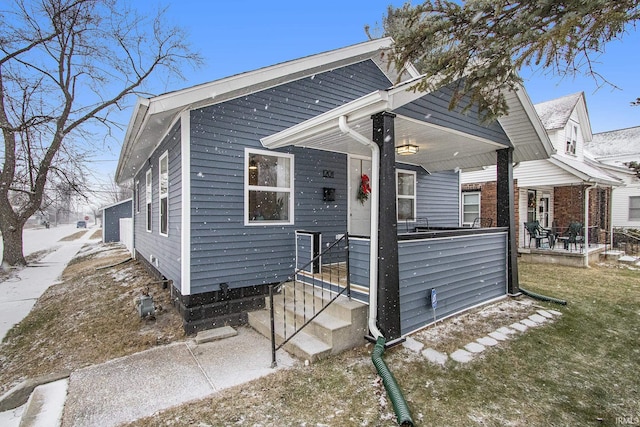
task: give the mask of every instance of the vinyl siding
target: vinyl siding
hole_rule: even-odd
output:
[[[403,335],[425,326],[433,322],[433,313],[428,303],[432,287],[436,289],[437,297],[436,319],[442,318],[487,301],[506,295],[506,254],[507,232],[450,238],[441,238],[399,242],[400,299],[401,311],[401,331]]]
[[[103,211],[103,224],[102,224],[104,231],[103,240],[105,243],[110,242],[120,242],[120,227],[119,222],[120,218],[131,218],[132,214],[132,199],[106,208]]]
[[[180,289],[181,253],[181,159],[180,136],[180,126],[178,122],[171,130],[136,177],[139,182],[136,190],[140,192],[140,213],[134,213],[135,241],[136,252],[152,264],[161,274],[174,282],[174,286]],[[169,174],[168,205],[169,216],[168,221],[168,236],[159,236],[159,162],[159,157],[168,150]],[[146,183],[145,174],[150,168],[152,172],[152,232],[146,232]],[[157,263],[151,263],[151,255],[158,259]]]
[[[477,107],[473,107],[465,114],[455,111],[449,111],[449,102],[454,92],[452,86],[458,83],[454,83],[450,86],[441,88],[409,104],[394,110],[395,113],[416,119],[425,122],[473,135],[503,144],[507,147],[512,147],[511,143],[501,126],[497,121],[490,124],[484,125],[480,123]],[[468,98],[464,97],[460,104],[462,107],[468,103]]]
[[[347,225],[347,156],[342,154],[298,148],[280,150],[294,155],[294,199],[294,225],[244,226],[244,147],[264,150],[258,139],[277,132],[376,90],[388,87],[391,83],[371,60],[363,62],[289,83],[254,94],[191,112],[191,294],[217,290],[221,283],[227,283],[231,288],[260,284],[279,282],[293,272],[295,261],[295,230],[321,231],[324,245],[334,242],[336,234],[346,233]],[[332,202],[323,202],[323,187],[335,188],[336,200]],[[323,170],[334,171],[334,178],[324,178]]]
[[[427,173],[423,168],[412,165],[397,163],[396,166],[397,170],[416,171],[416,218],[427,218],[429,226],[446,227],[457,227],[459,224],[459,184],[459,173],[452,171],[435,172],[431,174]],[[397,228],[399,233],[407,232],[407,227],[412,228],[412,222],[400,221]]]

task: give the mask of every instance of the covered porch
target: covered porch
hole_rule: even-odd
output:
[[[581,162],[558,155],[553,155],[549,160],[535,167],[539,174],[522,173],[523,177],[519,181],[519,209],[521,218],[519,238],[519,253],[525,259],[536,262],[551,263],[583,267],[597,261],[600,253],[604,252],[611,239],[611,192],[620,182],[600,168],[585,161]],[[526,227],[533,222],[537,222],[546,237],[539,241],[531,240],[531,234]],[[542,180],[546,178],[547,184],[543,185]]]
[[[410,82],[382,91],[378,91],[261,140],[269,150],[291,146],[333,151],[371,160],[371,182],[369,234],[356,236],[347,234],[349,244],[346,259],[349,283],[369,305],[368,328],[373,337],[384,336],[388,341],[395,340],[440,318],[505,295],[518,293],[517,252],[513,163],[549,157],[551,147],[524,89],[507,94],[511,110],[510,115],[489,125],[480,124],[476,111],[468,115],[447,110],[452,90],[446,87],[428,94],[413,92]],[[497,165],[498,200],[496,208],[498,215],[495,227],[483,229],[462,228],[457,217],[457,227],[403,233],[398,224],[396,168],[398,163],[413,165],[431,173]]]

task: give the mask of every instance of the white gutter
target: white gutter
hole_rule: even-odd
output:
[[[343,134],[347,135],[356,141],[366,146],[370,147],[372,154],[371,178],[370,182],[371,186],[370,239],[370,255],[369,286],[369,304],[368,327],[374,339],[383,336],[377,326],[377,290],[378,284],[377,280],[378,272],[378,221],[379,199],[379,166],[380,154],[378,145],[374,142],[355,131],[348,126],[346,115],[339,116],[339,127]]]

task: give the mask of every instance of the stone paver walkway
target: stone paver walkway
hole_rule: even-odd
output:
[[[467,363],[473,360],[476,355],[482,353],[489,347],[496,346],[505,341],[515,336],[519,333],[523,333],[531,327],[537,327],[554,321],[563,314],[555,310],[546,310],[540,309],[536,313],[508,326],[501,327],[478,339],[468,343],[461,348],[448,355],[431,348],[423,349],[424,344],[410,337],[404,342],[404,347],[416,353],[422,354],[425,359],[431,363],[439,365],[444,367],[449,358],[458,363]]]

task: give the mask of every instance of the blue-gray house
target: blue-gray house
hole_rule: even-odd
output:
[[[462,114],[447,109],[452,91],[445,87],[430,93],[416,93],[408,89],[420,75],[409,65],[399,75],[386,61],[393,41],[387,37],[283,63],[147,99],[139,99],[127,131],[116,175],[117,182],[133,181],[134,244],[136,257],[172,283],[171,289],[188,331],[246,321],[248,311],[263,307],[267,284],[279,283],[292,274],[297,264],[297,230],[314,233],[323,248],[342,236],[349,235],[350,278],[362,301],[370,304],[370,332],[396,338],[432,322],[432,312],[425,309],[425,294],[435,288],[438,292],[437,316],[441,317],[517,291],[512,163],[549,157],[551,150],[545,132],[524,90],[507,94],[511,114],[490,126],[480,124],[476,113]],[[460,229],[460,170],[496,165],[502,214],[492,228]],[[369,180],[370,190],[361,190]]]

